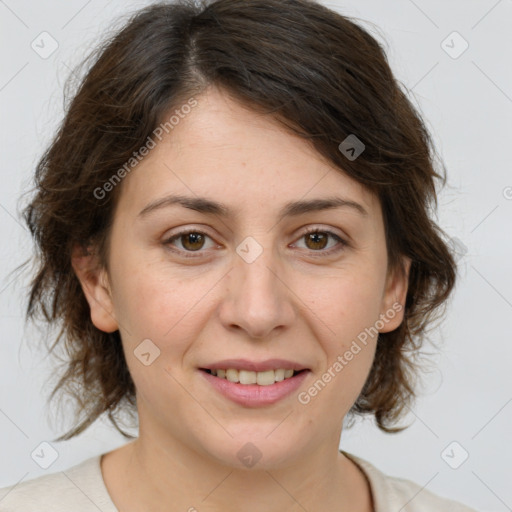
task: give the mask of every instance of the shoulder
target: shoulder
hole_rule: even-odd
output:
[[[68,512],[72,510],[76,512],[116,512],[109,502],[102,478],[100,465],[101,455],[96,455],[66,470],[45,475],[24,482],[22,481],[7,487],[0,488],[0,512]]]
[[[406,512],[477,512],[476,510],[456,501],[438,495],[410,480],[391,476],[385,474],[368,461],[342,450],[342,453],[351,459],[359,466],[369,481],[373,497],[376,512],[383,512],[389,510],[402,510]]]
[[[399,500],[403,507],[407,502],[408,505],[404,510],[415,512],[429,512],[434,510],[438,512],[476,512],[476,510],[456,501],[440,496],[429,491],[416,483],[406,479],[386,476],[390,488],[395,496],[394,500]]]

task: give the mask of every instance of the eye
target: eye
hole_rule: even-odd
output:
[[[181,245],[176,252],[180,252],[186,257],[197,257],[195,255],[186,253],[200,252],[204,247],[205,241],[207,238],[211,240],[210,236],[203,232],[195,230],[188,230],[176,234],[164,241],[164,245],[173,245],[175,241],[178,241]],[[215,244],[211,245],[215,247]],[[201,256],[201,254],[196,255]]]
[[[321,253],[313,256],[324,256],[336,253],[344,249],[349,244],[335,233],[331,231],[313,227],[306,231],[300,238],[305,240],[306,246],[312,253]],[[203,255],[201,250],[204,249],[206,239],[212,240],[210,236],[201,231],[195,230],[187,230],[178,233],[167,239],[163,243],[167,246],[171,246],[171,250],[180,254],[186,257],[199,257]],[[330,239],[338,243],[325,250],[329,243]],[[176,241],[182,246],[174,249]],[[214,242],[209,248],[215,247]],[[192,253],[198,253],[197,255]]]
[[[305,240],[306,248],[311,250],[313,252],[320,252],[319,256],[329,255],[343,250],[348,244],[348,243],[335,233],[329,230],[323,230],[319,228],[310,228],[299,238]],[[339,243],[332,245],[328,250],[324,250],[328,245],[330,239]]]

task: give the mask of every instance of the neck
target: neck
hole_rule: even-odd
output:
[[[280,512],[284,510],[310,511],[331,510],[357,512],[372,511],[371,498],[368,482],[354,463],[338,451],[336,446],[319,446],[293,463],[274,469],[238,469],[224,465],[205,454],[194,451],[173,439],[163,443],[155,441],[159,436],[142,436],[110,454],[110,462],[104,456],[104,473],[107,486],[118,509],[122,512],[134,510],[205,512],[239,510],[250,512]]]

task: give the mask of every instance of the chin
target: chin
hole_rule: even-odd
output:
[[[213,439],[201,443],[203,449],[217,462],[231,468],[250,470],[254,471],[261,470],[272,470],[281,469],[292,464],[302,451],[305,436],[295,432],[294,433],[284,430],[278,434],[276,427],[278,423],[274,422],[269,428],[261,429],[247,428],[238,434],[230,430],[234,437],[224,436],[223,440]]]

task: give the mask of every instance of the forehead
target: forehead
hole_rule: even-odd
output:
[[[215,198],[229,216],[236,216],[246,207],[284,212],[283,207],[299,200],[304,201],[335,196],[359,204],[370,216],[379,203],[373,194],[318,153],[308,141],[290,133],[273,118],[257,113],[233,100],[220,89],[212,87],[196,98],[198,104],[185,115],[175,116],[175,123],[142,161],[123,181],[121,201],[141,210],[147,205],[170,194]],[[179,110],[179,105],[168,115]]]

